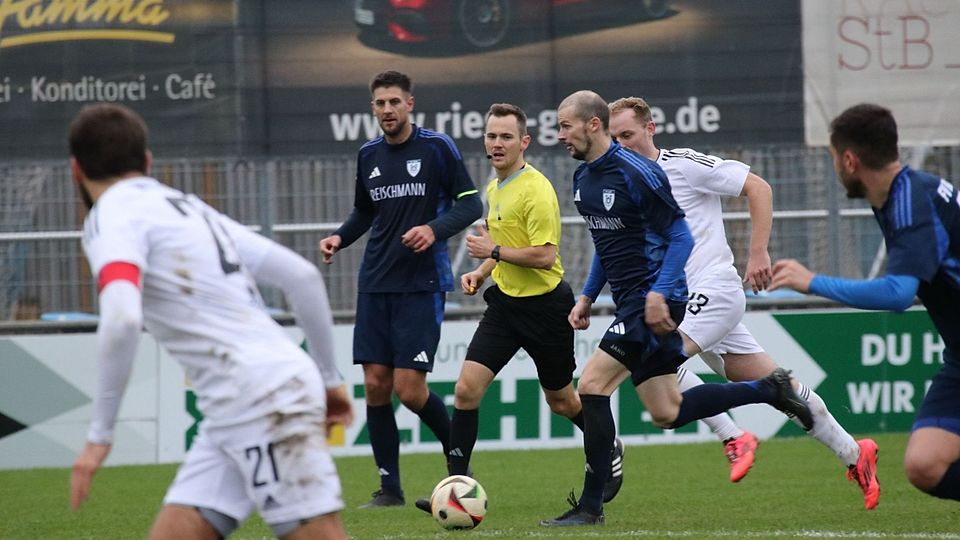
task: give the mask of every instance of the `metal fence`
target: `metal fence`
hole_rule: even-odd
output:
[[[65,162],[0,163],[0,319],[32,319],[49,312],[96,312],[96,296],[93,281],[80,249],[79,232],[84,214]],[[152,175],[179,189],[196,193],[215,207],[319,263],[317,243],[346,217],[353,205],[355,155],[274,158],[254,160],[225,159],[156,160]],[[773,258],[793,257],[809,265],[814,271],[856,277],[875,275],[883,264],[882,237],[864,200],[846,200],[825,148],[773,147],[713,151],[716,155],[742,160],[773,186],[775,217],[769,252]],[[570,283],[577,289],[586,278],[593,252],[589,235],[573,206],[570,181],[577,162],[557,151],[545,156],[529,156],[530,162],[552,180],[559,194],[563,219],[561,257]],[[334,310],[345,315],[354,311],[357,274],[365,243],[364,239],[340,253],[332,266],[322,265]],[[960,147],[903,148],[902,162],[954,180],[960,179]],[[746,262],[750,228],[746,202],[743,198],[724,200],[726,231],[741,271]],[[448,241],[457,275],[477,264],[463,250],[462,234]],[[484,155],[465,155],[468,170],[480,187],[492,176]],[[448,296],[448,306],[479,307],[483,300],[456,292]],[[282,310],[286,307],[280,294],[267,290],[264,297],[269,305]]]

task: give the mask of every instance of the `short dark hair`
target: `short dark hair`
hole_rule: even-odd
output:
[[[518,106],[507,103],[496,103],[491,106],[486,115],[487,122],[491,116],[499,117],[514,116],[517,121],[519,134],[521,138],[527,136],[527,118],[523,110]]]
[[[412,89],[413,85],[410,77],[403,73],[397,71],[389,70],[378,74],[371,80],[370,89],[371,95],[377,88],[386,87],[398,87],[404,92],[408,94],[412,93]]]
[[[122,105],[106,103],[100,103],[83,107],[70,124],[68,134],[70,155],[74,157],[85,175],[91,180],[104,180],[135,172],[146,174],[147,158],[147,128],[143,119],[134,111]]]
[[[639,121],[646,124],[653,120],[649,105],[644,99],[637,97],[626,97],[620,98],[610,103],[608,107],[611,114],[620,112],[621,110],[631,109]]]
[[[604,133],[609,132],[609,122],[610,112],[607,103],[600,95],[595,92],[587,90],[580,90],[570,95],[562,101],[557,110],[567,107],[572,107],[575,117],[586,123],[590,121],[593,117],[597,117],[601,121],[601,125]]]
[[[863,103],[853,106],[847,109],[833,120],[830,125],[830,144],[839,153],[849,149],[858,157],[863,165],[871,169],[880,169],[899,159],[897,125],[891,111],[879,105]]]

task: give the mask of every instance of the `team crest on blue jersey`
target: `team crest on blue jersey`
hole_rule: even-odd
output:
[[[615,200],[615,191],[612,189],[603,189],[602,196],[602,200],[604,207],[607,211],[611,210],[614,204]]]
[[[412,178],[413,177],[417,176],[421,169],[421,159],[417,159],[413,160],[406,160],[406,169]]]

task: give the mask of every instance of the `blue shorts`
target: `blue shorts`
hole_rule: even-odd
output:
[[[918,411],[912,430],[927,427],[936,427],[960,435],[960,365],[954,362],[952,355],[949,350],[944,349],[944,366],[935,375]]]
[[[617,306],[614,321],[603,336],[598,348],[610,355],[630,370],[632,385],[637,386],[644,381],[659,375],[675,374],[678,367],[688,359],[683,351],[683,340],[677,331],[662,335],[657,335],[644,323],[645,299],[640,298]],[[667,302],[671,317],[678,326],[683,319],[686,309],[686,302]]]
[[[435,355],[439,341],[445,301],[445,292],[411,292],[407,293],[359,293],[358,297],[354,335],[354,364],[376,363],[398,368],[414,369],[428,372],[432,371]]]

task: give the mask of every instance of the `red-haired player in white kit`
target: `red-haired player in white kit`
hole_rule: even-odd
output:
[[[247,229],[199,200],[148,177],[151,156],[146,147],[146,125],[136,113],[120,105],[101,104],[84,107],[69,126],[72,174],[90,210],[84,224],[83,247],[98,283],[100,312],[97,342],[99,382],[87,444],[73,466],[70,505],[76,510],[89,494],[91,479],[111,449],[115,420],[137,348],[142,324],[182,366],[206,418],[171,487],[150,533],[150,539],[225,538],[255,509],[279,538],[347,538],[339,514],[344,505],[336,469],[326,446],[326,429],[333,423],[352,421],[352,407],[334,360],[331,312],[322,278],[315,266],[292,251]],[[254,281],[282,289],[305,334],[313,358],[298,347],[264,309]]]

